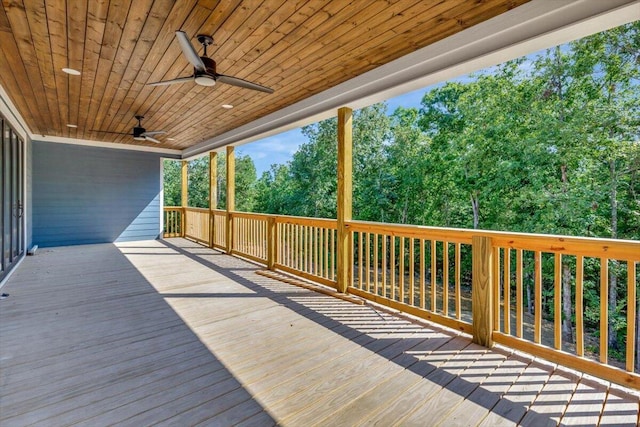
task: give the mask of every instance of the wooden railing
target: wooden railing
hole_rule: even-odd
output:
[[[268,226],[269,216],[237,212],[232,213],[233,229],[233,239],[232,254],[237,254],[261,263],[266,263],[268,259],[267,253],[268,231]]]
[[[210,240],[210,218],[209,209],[185,207],[184,209],[185,221],[184,237],[189,238],[209,246]]]
[[[227,216],[226,211],[222,210],[212,210],[213,218],[212,220],[213,224],[213,231],[212,236],[213,244],[210,246],[219,249],[225,250],[226,246],[226,226]]]
[[[353,237],[353,263],[354,267],[350,282],[350,292],[400,310],[470,333],[472,332],[470,291],[468,296],[463,295],[461,288],[463,278],[471,278],[471,235],[464,230],[443,230],[435,228],[351,221],[346,224]]]
[[[336,236],[337,224],[336,220],[282,216],[275,216],[276,231],[275,268],[334,287],[336,287]]]
[[[164,207],[163,230],[163,237],[183,237],[184,223],[183,224],[184,214],[184,209],[180,207]]]
[[[640,261],[640,242],[632,241],[498,232],[347,221],[345,226],[351,240],[349,257],[352,267],[348,272],[348,292],[390,307],[472,334],[477,342],[491,346],[494,342],[550,360],[614,382],[640,389],[640,376],[636,369],[637,300],[636,290],[640,283],[637,265]],[[337,220],[231,212],[232,253],[289,273],[337,288]],[[180,225],[180,208],[165,208],[165,236],[174,236],[187,229],[185,236],[226,251],[227,215],[226,211],[214,210],[212,219],[208,210],[187,208],[183,211],[186,224]],[[622,310],[626,323],[625,361],[610,357],[608,345],[609,323],[609,287],[612,280],[628,290],[625,301],[618,301],[618,310]],[[597,331],[589,330],[585,312],[595,308],[587,307],[585,288],[601,301],[595,310],[599,316]],[[563,314],[570,311],[573,315],[570,323]],[[589,318],[593,327],[593,314]]]

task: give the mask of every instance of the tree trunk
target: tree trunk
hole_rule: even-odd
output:
[[[563,263],[562,267],[563,273],[562,284],[563,292],[562,290],[563,297],[562,301],[563,311],[562,327],[563,335],[563,341],[573,343],[572,318],[572,311],[573,301],[571,297],[571,271],[570,267],[567,263]]]
[[[477,229],[479,225],[479,202],[477,194],[472,194],[471,197],[471,201],[473,213],[473,229]]]
[[[526,287],[527,303],[527,310],[528,314],[532,315],[533,314],[533,310],[532,309],[533,305],[531,299],[531,289],[530,284],[527,283]]]

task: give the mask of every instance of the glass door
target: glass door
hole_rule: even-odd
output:
[[[23,142],[1,115],[0,117],[1,140],[0,149],[0,220],[2,231],[0,235],[0,280],[5,276],[23,254],[25,249],[24,234],[24,177],[23,170],[24,146]]]

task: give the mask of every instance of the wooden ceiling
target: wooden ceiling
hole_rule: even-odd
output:
[[[251,0],[247,1],[141,0],[25,0],[3,2],[0,8],[0,83],[34,135],[41,135],[154,146],[151,142],[137,141],[130,137],[92,131],[131,132],[137,114],[145,116],[143,126],[148,130],[165,130],[168,134],[158,137],[163,148],[184,149],[283,108],[529,1],[525,0],[400,0],[396,1],[352,0]],[[194,71],[182,54],[175,36],[175,30],[184,30],[197,48],[196,34],[213,34],[214,44],[207,52],[217,62],[218,72],[246,79],[274,89],[275,93],[269,94],[222,84],[211,87],[202,87],[190,82],[177,85],[154,87],[145,83],[191,75]],[[70,76],[61,71],[66,67],[81,71],[81,76]],[[222,104],[232,104],[234,109],[222,109]]]

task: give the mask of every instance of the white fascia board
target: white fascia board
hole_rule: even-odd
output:
[[[53,136],[42,136],[33,138],[33,141],[57,143],[69,144],[86,146],[104,148],[124,150],[135,151],[150,152],[164,154],[173,158],[180,158],[181,150],[160,148],[161,147],[153,147],[132,145],[97,141],[78,139]]]
[[[640,19],[640,0],[535,0],[391,62],[318,94],[252,122],[183,150],[182,155],[184,159],[194,158],[207,151],[215,150],[228,145],[241,145],[335,116],[339,107],[346,106],[357,109],[415,90],[529,54],[536,51],[561,44]]]

